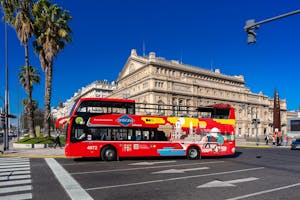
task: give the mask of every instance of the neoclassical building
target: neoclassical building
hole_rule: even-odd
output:
[[[148,114],[159,115],[163,114],[172,115],[172,114],[188,116],[193,116],[196,107],[201,106],[205,106],[217,103],[229,103],[235,108],[237,121],[236,128],[236,135],[243,136],[255,137],[256,133],[256,128],[252,119],[259,119],[260,122],[257,127],[258,134],[262,135],[273,132],[272,124],[273,122],[273,99],[265,95],[261,92],[258,94],[253,93],[245,85],[245,81],[243,75],[233,76],[222,74],[219,69],[213,71],[194,66],[187,65],[173,60],[167,60],[157,57],[155,53],[151,52],[148,56],[138,56],[136,50],[133,49],[122,70],[119,75],[117,82],[117,87],[109,97],[126,98],[134,99],[142,104],[137,106],[137,112],[141,114]],[[280,100],[282,130],[283,134],[286,133],[287,109],[286,100]],[[157,109],[149,109],[149,105],[152,108]]]

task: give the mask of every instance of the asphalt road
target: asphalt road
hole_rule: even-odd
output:
[[[299,191],[300,187],[300,151],[293,151],[288,149],[272,148],[265,149],[261,148],[239,148],[236,157],[214,158],[206,158],[199,160],[187,160],[183,158],[141,159],[123,159],[122,161],[110,162],[105,162],[93,159],[56,159],[50,158],[29,160],[30,176],[31,183],[24,183],[20,186],[25,186],[30,185],[32,188],[25,191],[13,192],[5,192],[2,188],[17,187],[13,185],[5,185],[5,181],[0,181],[0,198],[6,196],[12,195],[31,194],[31,199],[102,199],[110,200],[119,199],[146,199],[162,199],[195,200],[204,199],[213,200],[228,199],[232,200],[237,199],[268,199],[272,200],[281,199],[299,199],[300,195]],[[5,160],[10,158],[0,158],[0,169]],[[20,178],[17,180],[24,180]]]

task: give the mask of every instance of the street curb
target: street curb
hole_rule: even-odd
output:
[[[54,155],[50,156],[52,155],[47,156],[43,156],[31,155],[15,154],[2,154],[0,157],[13,157],[28,158],[72,158],[73,160],[73,157],[59,156],[52,156]]]
[[[273,146],[259,145],[236,145],[236,147],[252,148],[277,148],[288,149],[291,147],[287,146]]]
[[[25,144],[13,143],[13,148],[18,149],[40,149],[49,148],[54,146],[54,144]]]

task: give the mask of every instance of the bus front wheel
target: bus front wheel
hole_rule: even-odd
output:
[[[196,147],[190,147],[188,150],[187,154],[187,158],[192,160],[199,159],[200,157],[200,152],[198,148]]]
[[[112,147],[111,146],[107,146],[103,148],[101,152],[101,159],[105,161],[113,161],[117,160],[117,154],[116,150]]]

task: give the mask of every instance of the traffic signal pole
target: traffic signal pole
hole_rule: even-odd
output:
[[[248,20],[246,22],[246,26],[245,24],[244,29],[247,33],[248,35],[248,44],[252,44],[256,42],[256,34],[254,30],[258,29],[259,27],[259,25],[273,21],[279,19],[293,15],[300,13],[300,9],[298,10],[297,10],[287,13],[274,17],[270,18],[257,22],[256,23],[254,19]]]

